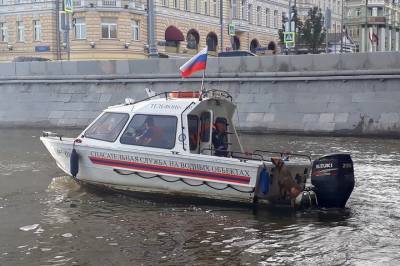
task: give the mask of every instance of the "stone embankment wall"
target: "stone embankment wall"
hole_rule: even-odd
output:
[[[240,130],[259,132],[286,132],[367,135],[373,134],[398,136],[400,132],[400,53],[382,53],[364,54],[344,55],[316,55],[227,58],[210,58],[208,63],[206,89],[221,89],[230,92],[238,106],[238,126]],[[123,102],[126,97],[140,99],[146,96],[144,88],[148,87],[158,92],[174,90],[196,90],[200,87],[201,73],[190,79],[180,79],[178,68],[185,61],[181,59],[150,59],[131,61],[84,61],[0,63],[0,127],[28,126],[32,127],[84,127],[107,106]]]

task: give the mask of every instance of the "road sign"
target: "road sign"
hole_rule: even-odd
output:
[[[233,22],[229,24],[228,27],[228,32],[229,36],[235,36],[236,32],[235,34],[235,25]]]
[[[72,13],[73,11],[73,0],[64,0],[64,11],[67,13]]]
[[[285,44],[290,46],[294,46],[295,42],[295,32],[284,32],[284,42]]]

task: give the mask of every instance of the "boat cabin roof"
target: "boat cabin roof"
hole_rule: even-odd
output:
[[[108,107],[105,112],[136,113],[154,115],[165,115],[180,116],[183,112],[188,113],[195,109],[204,109],[213,110],[216,106],[220,107],[223,106],[228,116],[233,114],[236,107],[228,98],[231,96],[216,96],[212,94],[201,99],[198,97],[170,97],[171,93],[166,93],[156,97],[150,97],[141,101],[135,102],[133,100],[127,99],[125,104],[117,105]],[[193,95],[199,95],[199,93],[194,92]]]
[[[113,106],[108,107],[105,111],[108,112],[134,113],[139,113],[159,115],[161,114],[166,115],[172,115],[177,116],[181,114],[190,103],[194,102],[196,106],[200,102],[198,98],[175,99],[173,98],[160,98],[158,99],[153,99],[148,101],[144,101],[132,104],[128,104]]]

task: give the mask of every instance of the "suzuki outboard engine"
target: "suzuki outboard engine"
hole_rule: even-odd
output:
[[[352,192],[355,185],[353,163],[350,154],[329,154],[317,159],[313,163],[311,177],[311,182],[315,188],[315,192],[317,196],[319,207],[344,208],[346,203]]]

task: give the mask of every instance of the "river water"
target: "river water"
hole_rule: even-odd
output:
[[[32,129],[14,130],[1,129],[0,137],[0,265],[194,265],[354,265],[400,265],[400,141],[391,139],[311,137],[269,135],[259,136],[245,135],[242,142],[250,147],[299,151],[310,151],[315,154],[343,151],[351,152],[355,164],[356,186],[345,210],[292,211],[283,209],[261,210],[255,215],[249,207],[181,201],[165,202],[161,199],[143,199],[81,187],[60,171],[39,140],[40,131]],[[75,136],[79,132],[63,130],[65,135]]]

